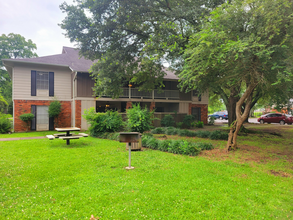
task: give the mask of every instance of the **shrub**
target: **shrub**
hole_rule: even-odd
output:
[[[54,119],[55,124],[56,122],[56,127],[58,127],[58,117],[61,112],[61,103],[57,100],[53,100],[55,101],[51,102],[48,109],[49,117],[53,117]]]
[[[186,115],[183,119],[183,126],[186,128],[190,128],[192,123],[195,119],[196,118],[192,115]]]
[[[204,127],[204,123],[201,121],[199,121],[195,123],[195,127],[199,128],[203,128]]]
[[[30,126],[30,123],[34,117],[35,116],[31,113],[27,113],[23,114],[19,116],[21,120],[25,122],[26,124],[27,132]]]
[[[168,139],[170,140],[163,140],[158,143],[158,150],[166,152],[168,151],[168,147],[169,147],[172,141],[173,140]]]
[[[165,134],[170,135],[176,135],[177,133],[177,129],[174,127],[167,127],[165,131]]]
[[[149,137],[146,142],[146,147],[153,149],[158,149],[158,142],[159,142],[156,138],[152,137]]]
[[[178,122],[177,124],[176,122],[176,127],[180,129],[183,127],[183,122]]]
[[[161,125],[164,127],[168,127],[173,126],[175,125],[175,121],[172,115],[166,115],[162,118],[161,123]]]
[[[209,139],[216,140],[228,140],[228,134],[225,132],[218,130],[213,131],[211,132],[209,137],[211,138]]]
[[[210,132],[208,131],[196,131],[195,134],[197,137],[204,138],[209,138],[210,134]]]
[[[208,122],[209,125],[213,125],[215,120],[215,117],[209,117]]]
[[[106,113],[95,113],[95,109],[93,107],[88,110],[85,110],[83,117],[87,120],[87,122],[91,124],[89,128],[90,134],[94,136],[95,136],[99,135],[96,133],[105,132],[114,132],[118,131],[122,128],[123,124],[122,116],[116,111],[106,111]]]
[[[214,149],[213,145],[210,143],[197,143],[197,147],[201,149],[202,150],[209,150]]]
[[[140,105],[139,104],[135,105],[136,104],[132,105],[132,108],[128,109],[126,114],[127,116],[127,127],[130,131],[134,132],[138,132],[142,133],[151,129],[152,127],[153,113],[155,112],[151,111],[151,113],[145,106],[145,109],[141,109]]]
[[[7,115],[3,114],[0,113],[0,133],[7,133],[11,131],[12,125]]]
[[[164,134],[165,133],[165,129],[162,128],[162,127],[158,127],[156,128],[152,130],[151,129],[151,133],[156,134]]]

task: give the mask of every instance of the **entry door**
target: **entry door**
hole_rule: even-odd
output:
[[[201,121],[201,108],[192,108],[191,110],[191,114],[195,117],[195,121]]]
[[[36,114],[36,130],[39,131],[49,130],[49,119],[48,106],[36,106],[37,109]]]

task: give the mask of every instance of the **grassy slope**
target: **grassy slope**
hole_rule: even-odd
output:
[[[125,150],[125,144],[113,141],[95,139],[90,137],[71,141],[71,145],[67,146],[64,141],[58,139],[51,141],[44,139],[0,142],[0,219],[89,219],[91,215],[98,216],[104,219],[263,219],[277,218],[282,219],[293,218],[292,211],[293,186],[291,178],[285,178],[268,174],[267,170],[269,165],[231,162],[230,160],[220,161],[211,160],[201,157],[190,157],[149,150],[132,153],[132,165],[136,168],[128,172],[124,168],[128,162],[128,154]]]

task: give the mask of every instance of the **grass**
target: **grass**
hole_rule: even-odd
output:
[[[57,139],[50,141],[46,139],[38,139],[0,142],[0,219],[89,219],[91,215],[105,219],[276,219],[293,219],[293,189],[292,176],[286,177],[279,175],[274,175],[270,172],[273,168],[277,173],[285,169],[289,171],[293,164],[281,154],[278,160],[269,160],[263,163],[253,160],[244,160],[243,151],[239,150],[222,156],[203,155],[195,157],[191,157],[150,150],[132,152],[132,165],[136,169],[128,171],[124,169],[128,164],[128,153],[125,149],[125,144],[114,141],[105,140],[90,137],[72,140],[68,147],[65,141]],[[257,135],[239,136],[240,146],[255,143],[254,147],[260,151],[264,149],[270,149],[266,156],[271,159],[276,157],[272,149],[286,150],[285,146],[273,141],[270,148],[264,146],[272,141],[270,136],[264,138],[265,145],[262,145]],[[207,152],[211,154],[222,149],[226,141],[221,141],[215,150]],[[217,141],[194,138],[194,140],[208,141],[216,145]],[[33,132],[31,136],[43,136],[46,134]],[[253,152],[248,152],[247,157],[255,156]],[[289,140],[283,138],[284,143],[289,143]],[[288,130],[288,138],[292,131]]]

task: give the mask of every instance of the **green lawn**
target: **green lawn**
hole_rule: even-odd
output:
[[[125,149],[125,144],[114,141],[103,140],[90,137],[73,140],[68,147],[65,141],[57,139],[51,141],[44,139],[25,140],[0,142],[0,219],[88,219],[93,215],[102,219],[277,219],[293,219],[293,185],[292,178],[272,175],[269,171],[273,165],[276,170],[279,163],[241,162],[229,159],[217,160],[201,156],[193,157],[184,156],[146,149],[138,152],[132,152],[132,164],[136,169],[128,171],[123,168],[128,165],[128,153]],[[42,136],[46,133],[28,133],[32,136]],[[11,135],[1,135],[0,138],[11,137]],[[240,137],[240,141],[248,141],[247,139]],[[230,154],[237,157],[237,152]],[[279,162],[282,169],[283,163]]]

